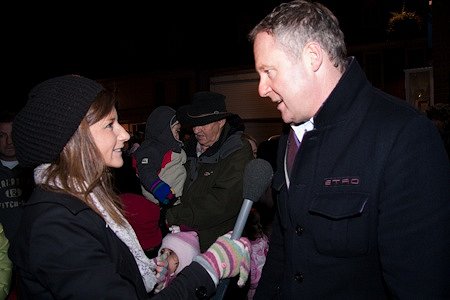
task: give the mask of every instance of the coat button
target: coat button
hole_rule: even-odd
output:
[[[206,287],[202,286],[195,288],[195,294],[198,299],[207,299],[207,291]]]
[[[302,226],[298,225],[297,225],[295,229],[296,234],[299,236],[303,234],[304,230],[304,228]]]
[[[303,274],[299,273],[296,273],[294,276],[294,280],[298,283],[299,283],[303,282],[304,278]]]

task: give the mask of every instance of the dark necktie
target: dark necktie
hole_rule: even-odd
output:
[[[287,164],[287,171],[289,176],[290,176],[292,168],[297,152],[299,148],[300,143],[297,138],[295,132],[291,128],[289,135],[287,148],[288,146],[286,162]]]

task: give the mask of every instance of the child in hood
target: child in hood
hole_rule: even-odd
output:
[[[140,147],[136,150],[134,154],[137,166],[137,173],[141,183],[143,195],[152,202],[165,205],[178,204],[177,200],[182,194],[183,187],[186,176],[186,171],[184,164],[186,161],[186,154],[182,148],[183,144],[179,138],[180,124],[176,118],[176,111],[172,108],[168,106],[159,106],[149,115],[146,124],[145,138]]]
[[[177,274],[192,262],[193,258],[200,254],[200,249],[198,236],[195,231],[189,231],[183,232],[176,229],[164,236],[158,255],[159,256],[154,259],[156,264],[158,261],[161,266],[161,262],[165,262],[166,268],[158,268],[159,274],[158,272],[157,277],[165,277],[163,281],[156,286],[154,292],[157,293],[166,287],[167,287]]]

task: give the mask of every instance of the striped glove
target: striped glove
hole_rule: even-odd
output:
[[[238,286],[243,287],[249,276],[250,262],[250,256],[249,252],[251,248],[251,245],[248,239],[243,237],[237,240],[232,240],[231,237],[231,232],[219,237],[213,245],[205,252],[194,258],[194,260],[201,264],[212,276],[216,277],[212,279],[217,283],[219,279],[233,277],[239,274]]]
[[[168,274],[168,264],[169,264],[167,260],[168,253],[164,253],[152,259],[156,266],[155,272],[157,282],[155,286],[153,291],[155,294],[158,293],[167,286],[167,283],[170,276],[170,274]]]
[[[168,254],[166,253],[165,253],[153,258],[153,260],[156,266],[155,273],[156,271],[156,278],[158,283],[163,282],[169,274],[168,273],[168,263],[167,258]]]

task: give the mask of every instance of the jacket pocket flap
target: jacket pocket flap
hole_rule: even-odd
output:
[[[335,193],[331,194],[321,194],[316,197],[313,201],[309,209],[309,212],[322,215],[331,219],[341,219],[359,215],[362,213],[369,197],[369,194],[357,193]]]

